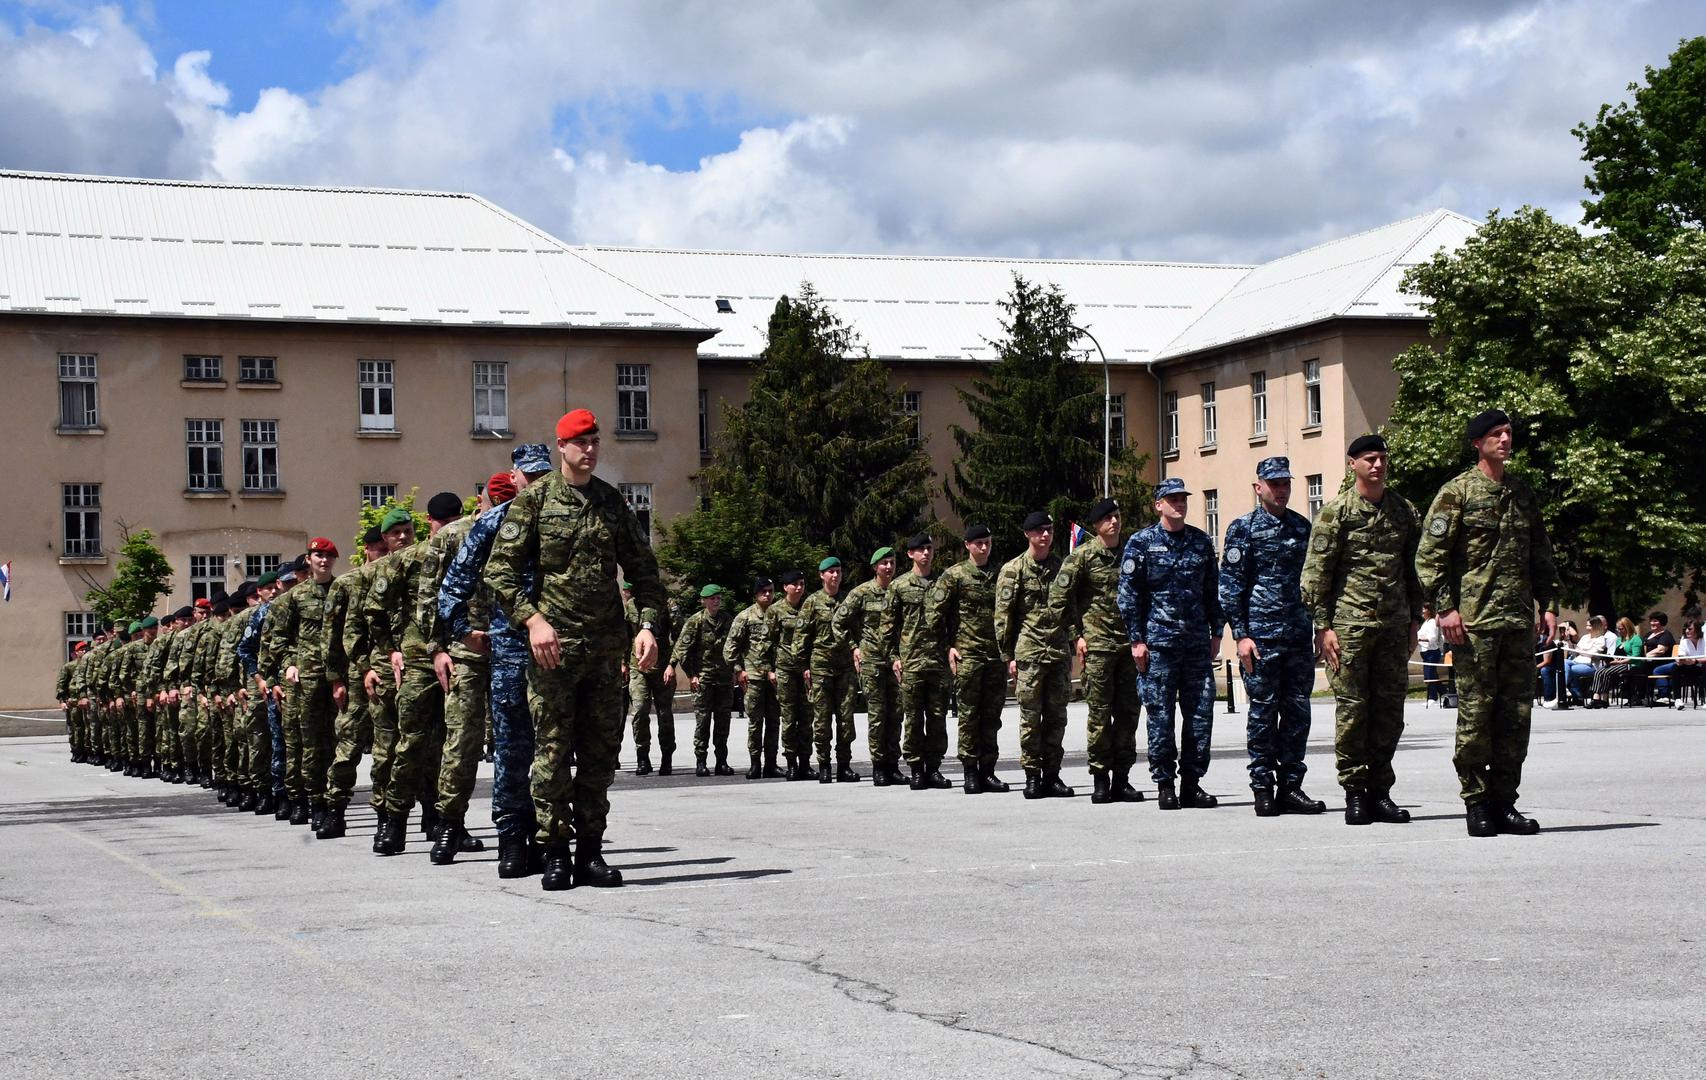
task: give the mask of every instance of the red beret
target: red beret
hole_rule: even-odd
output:
[[[335,558],[339,553],[335,545],[330,539],[323,537],[316,537],[309,542],[307,550],[311,553],[322,553]]]
[[[74,654],[79,654],[89,648],[89,641],[78,641],[75,645],[73,650]]]
[[[558,421],[555,431],[557,439],[562,440],[572,439],[590,433],[596,433],[598,429],[596,417],[589,409],[581,408],[568,412]]]
[[[194,607],[202,609],[211,609],[211,602],[208,598],[204,597],[194,601]]]
[[[510,473],[505,471],[493,474],[487,482],[486,491],[489,500],[494,506],[514,498],[517,492],[517,487]]]

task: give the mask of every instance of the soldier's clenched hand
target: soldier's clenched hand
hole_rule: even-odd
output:
[[[558,666],[560,657],[558,637],[554,629],[543,614],[536,613],[527,620],[530,648],[535,661],[545,670],[553,670]]]
[[[642,672],[649,672],[654,669],[657,663],[659,650],[656,638],[650,629],[641,629],[634,639],[634,654],[636,667]]]
[[[1246,673],[1253,673],[1255,664],[1261,659],[1260,653],[1256,643],[1252,637],[1240,638],[1237,644],[1237,652],[1242,670]]]
[[[1440,631],[1446,642],[1455,645],[1463,645],[1466,641],[1466,636],[1462,615],[1458,611],[1454,610],[1445,613],[1439,617],[1438,624]]]

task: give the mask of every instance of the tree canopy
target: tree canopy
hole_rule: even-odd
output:
[[[90,588],[84,599],[103,627],[116,622],[130,622],[148,616],[157,598],[171,591],[172,568],[161,549],[154,544],[152,531],[144,528],[133,533],[120,522],[123,539],[113,580],[103,587],[86,578]]]

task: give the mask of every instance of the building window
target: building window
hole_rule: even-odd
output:
[[[222,357],[215,355],[184,355],[183,360],[183,378],[187,381],[213,382],[222,379]]]
[[[389,500],[395,500],[398,484],[361,484],[361,500],[363,505],[376,509],[380,508]]]
[[[396,428],[394,395],[393,362],[388,360],[358,360],[358,370],[360,405],[360,429],[367,431],[392,431]]]
[[[1108,404],[1109,419],[1108,442],[1111,451],[1116,452],[1123,450],[1126,444],[1126,427],[1125,394],[1112,394]]]
[[[58,358],[60,393],[60,427],[65,428],[85,429],[98,427],[97,389],[97,359],[95,354],[60,354]]]
[[[652,527],[652,485],[648,483],[622,483],[617,486],[622,496],[639,521],[648,545],[651,541]]]
[[[701,388],[698,392],[698,422],[699,450],[702,457],[710,455],[710,443],[708,413],[708,391]]]
[[[1218,551],[1220,546],[1220,510],[1218,493],[1217,489],[1207,489],[1203,492],[1205,519],[1205,529],[1215,550]]]
[[[649,365],[617,365],[618,415],[617,428],[618,432],[644,432],[650,430]]]
[[[276,357],[268,356],[239,356],[239,382],[278,382]]]
[[[1303,367],[1305,394],[1305,426],[1312,427],[1320,426],[1322,420],[1322,404],[1320,374],[1320,363],[1317,358],[1303,361]]]
[[[1217,419],[1216,386],[1214,382],[1201,383],[1202,421],[1202,445],[1206,447],[1215,445],[1217,441]]]
[[[901,391],[897,397],[897,414],[909,421],[905,444],[910,448],[916,448],[920,443],[922,434],[920,417],[921,405],[921,391]]]
[[[241,421],[243,445],[243,489],[247,491],[277,491],[280,487],[278,449],[278,422],[274,420],[245,420]]]
[[[474,418],[474,428],[476,432],[507,433],[509,426],[507,403],[507,364],[499,362],[475,362],[473,366]]]
[[[217,592],[223,591],[225,587],[225,568],[223,555],[191,554],[189,558],[192,600],[209,599]]]
[[[1315,519],[1324,505],[1324,495],[1323,474],[1311,474],[1306,477],[1307,489],[1307,504],[1311,522]]]
[[[1165,453],[1174,454],[1179,452],[1180,437],[1179,396],[1177,391],[1168,391],[1165,395],[1165,414],[1166,418],[1165,435]]]
[[[222,419],[186,419],[187,486],[190,491],[219,491],[224,489],[222,433]]]
[[[244,559],[245,580],[254,581],[268,573],[277,573],[281,564],[281,556],[277,554],[245,554]]]
[[[64,556],[76,558],[92,558],[102,556],[100,494],[102,485],[87,483],[62,484]]]
[[[91,641],[99,629],[95,614],[90,612],[65,612],[64,617],[65,633],[64,637],[65,659],[71,660],[76,643]]]
[[[1266,380],[1265,372],[1255,372],[1251,376],[1252,428],[1252,437],[1265,437],[1267,433],[1268,411]]]

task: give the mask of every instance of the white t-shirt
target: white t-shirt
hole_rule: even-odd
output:
[[[1676,655],[1682,657],[1699,657],[1706,656],[1706,639],[1692,640],[1684,637],[1679,640]]]
[[[1615,633],[1608,630],[1603,636],[1596,636],[1590,633],[1582,637],[1579,644],[1579,649],[1583,652],[1610,656],[1616,653],[1618,646],[1618,639]]]
[[[1418,633],[1418,649],[1423,652],[1440,650],[1443,644],[1442,637],[1436,619],[1430,618],[1421,623]]]

